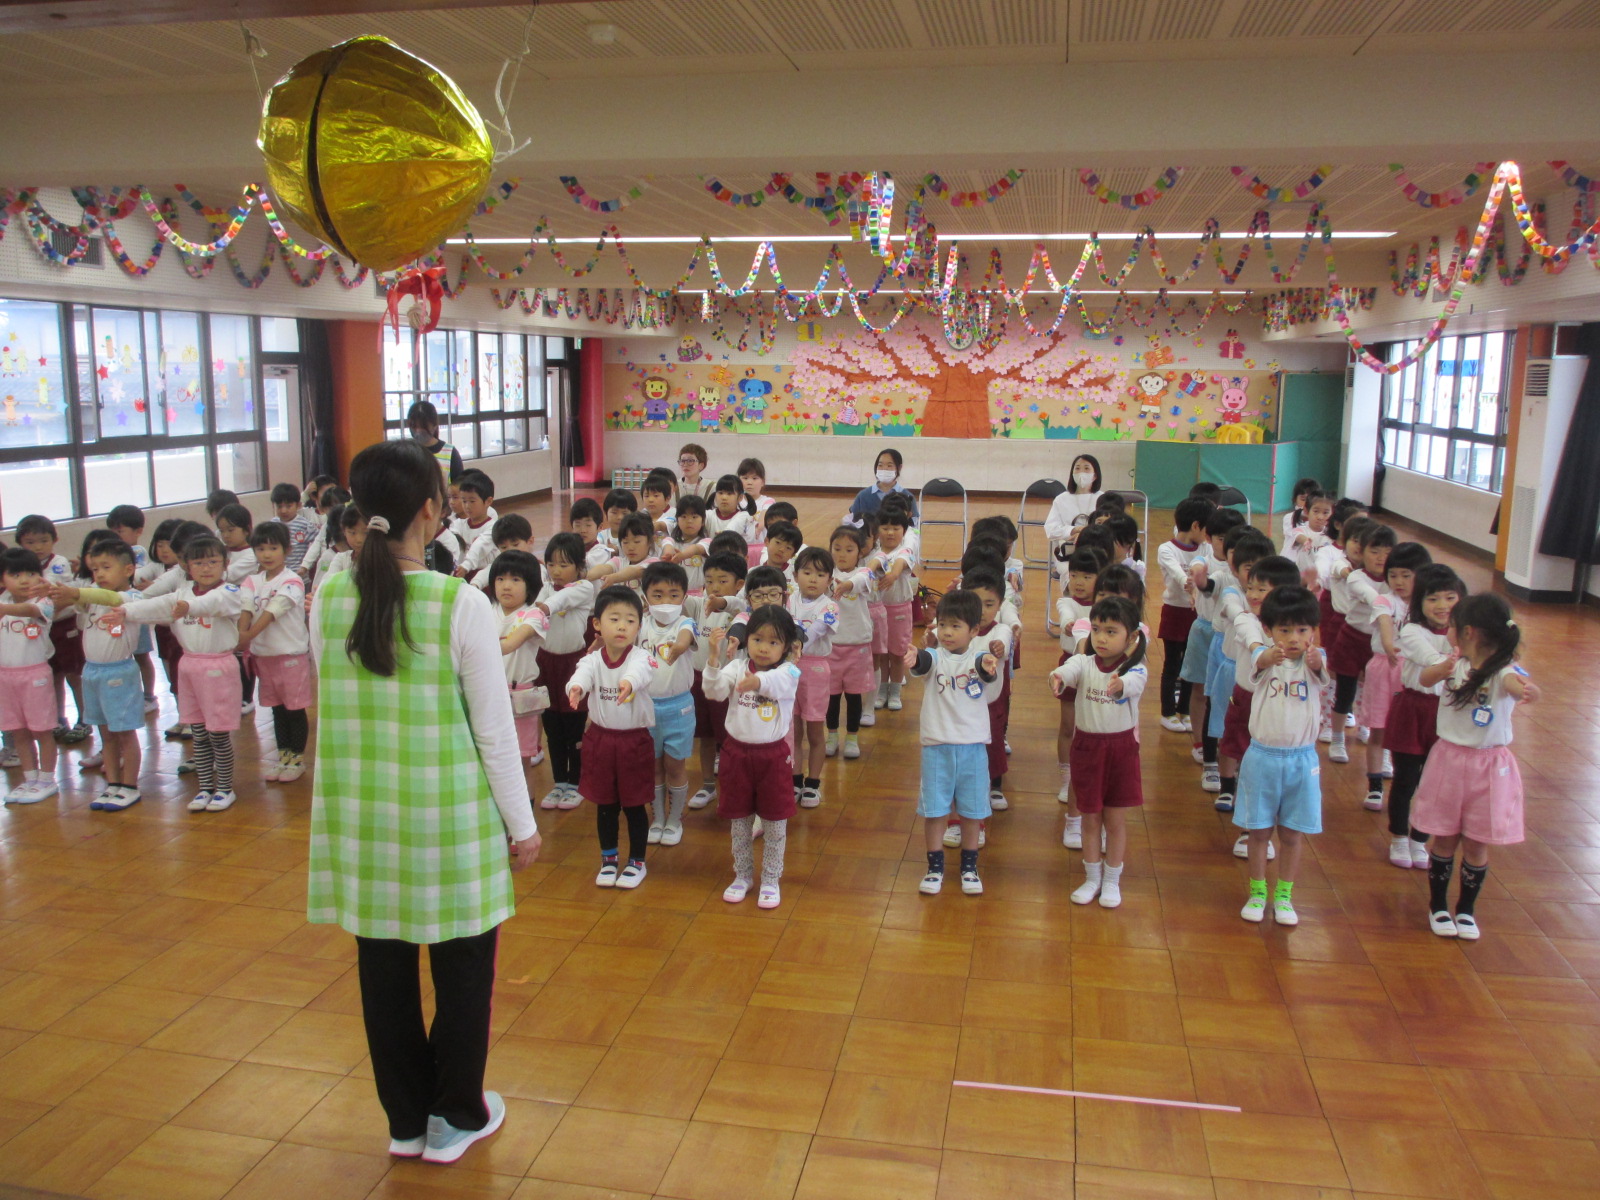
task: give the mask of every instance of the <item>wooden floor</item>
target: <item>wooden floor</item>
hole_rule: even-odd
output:
[[[1042,577],[1030,576],[1024,667],[1013,704],[1010,810],[990,822],[983,898],[916,893],[924,862],[916,814],[917,699],[864,734],[862,759],[828,763],[823,806],[793,821],[781,909],[721,901],[730,873],[727,834],[711,810],[690,815],[683,845],[651,852],[649,880],[636,892],[598,891],[592,813],[540,813],[546,853],[518,882],[519,913],[503,930],[488,1085],[508,1097],[506,1127],[451,1168],[392,1163],[366,1057],[350,937],[303,921],[309,780],[284,788],[251,779],[269,721],[241,739],[241,802],[227,814],[188,815],[174,747],[159,740],[172,708],[153,721],[145,802],[124,814],[90,813],[75,751],[63,755],[63,797],[0,815],[0,1185],[112,1199],[454,1197],[578,1200],[656,1195],[694,1200],[1023,1200],[1027,1198],[1596,1197],[1600,1188],[1600,614],[1548,606],[1521,611],[1529,665],[1547,700],[1517,715],[1517,744],[1528,792],[1528,841],[1494,853],[1476,946],[1433,938],[1425,926],[1426,875],[1388,866],[1383,815],[1364,812],[1359,764],[1324,770],[1326,833],[1311,840],[1293,931],[1241,922],[1245,867],[1228,853],[1235,834],[1201,791],[1186,737],[1160,732],[1153,697],[1142,717],[1147,804],[1133,826],[1121,909],[1071,906],[1079,855],[1062,849],[1053,742],[1057,708],[1043,679],[1057,652],[1040,631]],[[952,1087],[954,1079],[1239,1107],[1243,1113]],[[844,505],[838,495],[801,497],[802,524],[816,539]],[[542,536],[554,528],[549,500],[525,507]],[[1469,584],[1487,585],[1484,566],[1468,565]]]

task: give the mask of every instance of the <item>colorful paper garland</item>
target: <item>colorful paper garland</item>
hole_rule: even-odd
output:
[[[1081,169],[1079,173],[1080,182],[1094,198],[1105,204],[1115,203],[1129,210],[1137,210],[1152,204],[1174,186],[1186,171],[1185,167],[1170,167],[1165,169],[1152,185],[1135,193],[1119,193],[1103,183],[1099,174],[1092,168]]]
[[[583,189],[577,178],[569,175],[561,175],[560,180],[573,201],[593,213],[604,214],[620,211],[642,196],[646,190],[643,184],[636,185],[615,199],[607,200],[596,200]]]
[[[1407,199],[1425,208],[1442,208],[1457,205],[1475,193],[1485,180],[1492,177],[1497,164],[1491,161],[1478,163],[1461,184],[1453,186],[1441,192],[1427,192],[1411,181],[1407,175],[1402,164],[1394,163],[1388,164],[1388,169]]]
[[[1304,199],[1324,183],[1335,168],[1331,165],[1320,165],[1306,179],[1297,184],[1283,187],[1275,187],[1264,182],[1248,168],[1237,166],[1229,167],[1230,171],[1243,188],[1259,198],[1270,202],[1289,203]]]

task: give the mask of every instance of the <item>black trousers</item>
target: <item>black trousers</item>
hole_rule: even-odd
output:
[[[1164,651],[1161,678],[1160,703],[1162,716],[1187,715],[1193,685],[1186,681],[1180,681],[1179,676],[1187,644],[1184,640],[1162,639]]]
[[[306,750],[309,734],[308,717],[305,709],[291,710],[281,704],[272,708],[275,743],[279,749],[301,754]]]
[[[581,773],[581,743],[588,715],[583,712],[559,712],[553,709],[546,709],[541,716],[545,737],[545,746],[555,783],[578,784]]]
[[[489,1039],[498,927],[481,934],[432,944],[428,948],[437,1009],[431,1030],[424,1025],[419,973],[419,945],[408,942],[358,937],[358,968],[365,1026],[379,1099],[388,1117],[391,1139],[408,1140],[425,1136],[429,1116],[439,1116],[457,1129],[478,1130],[488,1123],[488,1113],[482,1096]]]

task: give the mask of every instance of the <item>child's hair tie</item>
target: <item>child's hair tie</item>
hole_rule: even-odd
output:
[[[375,531],[381,533],[388,533],[391,527],[387,519],[380,516],[373,516],[368,519],[367,525],[369,531]]]

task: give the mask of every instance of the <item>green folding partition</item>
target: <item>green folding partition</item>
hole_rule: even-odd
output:
[[[1237,488],[1245,494],[1255,512],[1262,513],[1269,512],[1271,507],[1275,454],[1278,448],[1276,444],[1220,444],[1200,447],[1198,479]]]
[[[1300,448],[1294,469],[1280,465],[1280,473],[1287,477],[1287,487],[1292,490],[1295,477],[1308,476],[1320,480],[1327,489],[1338,490],[1342,466],[1344,427],[1344,375],[1340,373],[1291,373],[1284,376],[1279,424],[1279,437],[1283,442],[1298,441]],[[1291,495],[1277,506],[1286,510],[1293,503]]]
[[[1151,506],[1157,508],[1171,508],[1187,496],[1199,476],[1200,445],[1190,443],[1164,442],[1152,440],[1136,443],[1135,487],[1148,495]]]
[[[1276,513],[1288,511],[1293,505],[1293,489],[1295,481],[1302,476],[1301,465],[1301,447],[1299,442],[1279,442],[1277,446],[1272,511]]]

